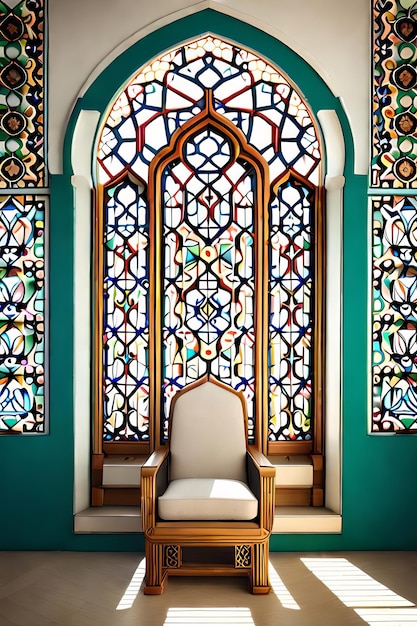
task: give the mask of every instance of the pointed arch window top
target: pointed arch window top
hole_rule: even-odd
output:
[[[149,166],[156,154],[168,144],[174,132],[204,110],[209,89],[211,91],[216,113],[223,116],[243,132],[249,145],[255,148],[268,164],[272,183],[290,168],[317,186],[319,182],[320,146],[315,125],[309,110],[299,92],[279,70],[252,52],[213,36],[205,36],[162,55],[143,68],[130,80],[113,104],[103,125],[98,147],[98,181],[103,184],[119,177],[127,168],[147,182]]]

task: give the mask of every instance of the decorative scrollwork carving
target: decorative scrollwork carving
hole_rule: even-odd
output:
[[[252,558],[251,549],[251,545],[236,545],[235,548],[235,568],[249,568],[251,565],[251,556]]]
[[[165,545],[164,548],[164,566],[168,568],[179,568],[181,565],[181,550],[180,546],[176,545]]]

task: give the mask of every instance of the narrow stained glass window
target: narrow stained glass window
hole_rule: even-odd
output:
[[[372,431],[377,432],[417,430],[417,256],[417,202],[415,198],[390,197],[373,198],[374,237],[373,248],[373,416]]]
[[[0,432],[27,433],[40,433],[45,431],[44,401],[45,397],[44,368],[45,349],[44,340],[45,309],[44,260],[45,256],[44,245],[45,210],[46,200],[32,196],[16,196],[12,197],[0,197]]]
[[[146,441],[149,436],[148,422],[149,418],[149,382],[148,359],[149,335],[148,291],[149,275],[149,256],[148,213],[143,186],[131,182],[127,177],[123,182],[107,188],[104,212],[104,231],[103,354],[104,420],[104,441]]]
[[[310,440],[312,436],[311,423],[312,417],[313,347],[313,252],[312,248],[313,232],[314,193],[305,185],[291,179],[279,187],[270,209],[270,312],[269,335],[270,340],[269,375],[270,416],[269,427],[269,437],[270,441],[295,440]]]
[[[35,188],[43,188],[47,186],[44,147],[44,53],[43,43],[44,21],[44,0],[24,0],[6,3],[0,1],[0,186],[4,195],[0,200],[0,433],[46,433],[45,417],[45,252],[44,248],[46,199],[32,195]],[[18,189],[19,196],[6,196],[11,189]]]
[[[402,434],[417,431],[417,345],[416,341],[417,321],[417,245],[416,234],[417,204],[416,197],[408,194],[417,189],[417,117],[416,98],[417,94],[416,45],[417,23],[414,2],[373,0],[374,45],[373,90],[373,155],[371,171],[371,186],[381,195],[370,197],[373,221],[372,311],[372,413],[371,432],[393,432]],[[396,195],[383,195],[394,188]]]

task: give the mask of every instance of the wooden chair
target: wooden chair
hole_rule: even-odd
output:
[[[252,594],[268,594],[270,587],[268,570],[269,540],[274,518],[274,490],[275,470],[268,460],[255,446],[247,445],[247,411],[244,396],[216,380],[207,377],[184,388],[173,397],[169,425],[169,443],[152,454],[142,468],[142,491],[141,500],[143,527],[146,545],[146,557],[145,594],[162,594],[168,575],[247,575]]]

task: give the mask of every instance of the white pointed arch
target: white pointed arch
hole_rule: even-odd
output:
[[[341,285],[341,247],[342,243],[341,228],[343,180],[343,164],[344,144],[339,122],[335,111],[326,111],[318,115],[325,141],[328,163],[333,163],[326,176],[328,228],[327,284],[335,284]],[[341,456],[340,451],[340,393],[334,390],[340,389],[340,363],[341,359],[340,344],[341,311],[340,298],[336,296],[327,305],[327,316],[330,321],[327,327],[326,344],[332,345],[334,357],[329,360],[328,371],[332,385],[326,387],[326,398],[328,419],[326,429],[327,448],[331,450],[327,466],[329,476],[326,492],[326,505],[339,514],[341,506],[340,491]],[[89,233],[91,209],[87,191],[92,186],[91,173],[87,161],[83,155],[92,153],[94,135],[97,130],[97,113],[83,110],[79,114],[72,145],[76,214],[77,229],[85,235]],[[75,448],[78,457],[75,466],[76,477],[75,512],[87,506],[88,496],[85,486],[88,481],[88,464],[83,451],[81,420],[85,425],[85,416],[91,410],[86,401],[89,393],[84,393],[76,411]],[[82,292],[86,266],[90,263],[91,248],[87,249],[85,236],[79,241],[76,237],[76,246],[75,289]],[[88,303],[81,298],[75,298],[77,329],[75,340],[77,346],[81,336],[88,337],[87,320],[90,325]],[[86,388],[85,373],[89,356],[75,349],[76,360],[75,367],[75,386]]]

